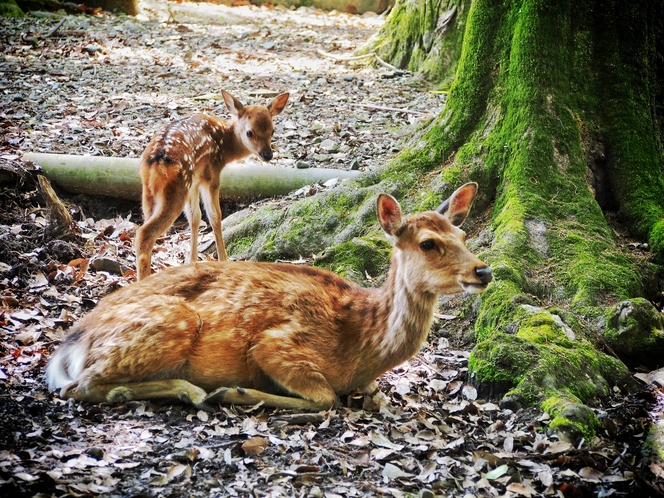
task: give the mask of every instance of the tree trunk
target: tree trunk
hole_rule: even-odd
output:
[[[336,192],[298,202],[285,212],[264,211],[234,228],[243,253],[258,259],[272,259],[322,251],[317,263],[358,280],[385,267],[387,250],[374,226],[373,201],[381,190],[402,198],[411,211],[433,208],[460,184],[471,179],[481,185],[475,215],[489,209],[491,226],[475,244],[486,249],[479,255],[493,267],[497,279],[480,299],[476,328],[477,343],[469,362],[471,379],[487,394],[503,397],[503,407],[539,404],[553,416],[551,425],[573,437],[592,436],[599,423],[587,404],[610,393],[613,387],[630,387],[632,380],[624,361],[637,358],[647,366],[660,366],[664,351],[664,326],[661,315],[645,298],[655,282],[660,268],[619,246],[607,218],[611,213],[630,228],[633,235],[649,242],[654,259],[664,261],[664,184],[661,149],[661,94],[662,0],[629,2],[586,0],[551,2],[540,0],[490,1],[400,0],[371,47],[393,64],[423,73],[449,90],[446,110],[413,140],[408,148],[379,174]],[[246,234],[262,233],[247,249]]]

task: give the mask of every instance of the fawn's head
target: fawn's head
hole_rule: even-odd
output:
[[[266,161],[270,161],[273,156],[271,148],[271,140],[274,131],[272,117],[280,113],[285,107],[289,97],[288,93],[281,94],[274,98],[267,107],[260,105],[243,106],[236,98],[222,89],[222,94],[227,107],[231,114],[237,118],[236,125],[236,133],[246,148]]]
[[[442,203],[436,211],[430,211],[403,218],[399,204],[395,199],[387,194],[381,194],[377,201],[378,219],[384,231],[395,246],[394,255],[399,265],[403,270],[406,283],[414,291],[436,294],[453,294],[462,292],[479,293],[484,291],[492,278],[492,270],[465,247],[466,233],[458,227],[465,221],[477,191],[477,183],[467,183],[455,191],[449,199]]]

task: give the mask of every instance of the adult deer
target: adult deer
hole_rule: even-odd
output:
[[[394,246],[387,282],[380,288],[362,288],[324,270],[293,265],[249,262],[205,262],[170,268],[101,299],[97,307],[77,324],[50,360],[46,374],[50,390],[61,389],[61,397],[94,402],[162,398],[187,401],[200,408],[210,410],[219,403],[251,404],[263,401],[266,406],[312,410],[329,409],[340,395],[371,386],[379,375],[417,354],[429,331],[438,294],[484,291],[492,278],[492,270],[465,247],[465,234],[459,227],[466,218],[478,187],[474,182],[460,187],[439,209],[404,218],[397,200],[383,193],[377,199],[378,221]]]

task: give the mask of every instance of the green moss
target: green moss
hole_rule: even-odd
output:
[[[461,51],[466,19],[471,2],[451,0],[438,3],[427,0],[418,0],[414,2],[399,1],[395,4],[386,21],[378,32],[361,51],[366,52],[377,52],[380,57],[398,67],[425,75],[429,80],[438,82],[447,89],[455,76]]]
[[[254,241],[253,237],[248,236],[246,237],[237,237],[233,239],[233,242],[227,245],[227,252],[232,255],[236,255],[241,254],[247,251],[251,246]]]
[[[315,259],[314,266],[325,268],[330,270],[349,280],[365,285],[369,284],[369,278],[375,278],[385,274],[387,270],[392,248],[382,233],[377,232],[371,236],[356,238],[327,249]]]
[[[599,38],[597,46],[596,70],[603,75],[596,80],[596,92],[602,100],[600,111],[603,135],[609,145],[607,151],[607,164],[611,177],[611,185],[621,202],[620,211],[630,223],[634,232],[645,238],[650,238],[655,253],[661,261],[664,256],[662,241],[662,225],[664,217],[664,171],[661,166],[659,137],[653,131],[661,118],[661,110],[653,100],[652,96],[661,93],[660,84],[657,80],[659,49],[655,45],[662,35],[661,23],[651,21],[660,18],[664,8],[660,2],[637,2],[623,13],[620,2],[610,2],[597,18],[597,29],[617,29],[616,36]]]
[[[656,255],[659,261],[664,261],[664,219],[661,219],[654,224],[649,236],[649,240],[651,247],[652,252]]]
[[[523,326],[519,328],[518,337],[522,338],[537,344],[555,344],[565,348],[572,348],[572,342],[563,334],[559,328],[548,324],[541,324],[534,326]]]
[[[554,430],[565,435],[567,439],[574,443],[583,437],[587,441],[591,439],[600,427],[600,423],[595,413],[588,407],[580,403],[576,399],[552,396],[544,401],[541,405],[544,410],[552,417],[549,427]]]
[[[516,335],[495,332],[479,342],[472,352],[469,361],[470,378],[494,395],[503,395],[517,399],[526,405],[542,403],[542,407],[553,417],[551,427],[578,436],[588,437],[596,431],[596,418],[591,417],[587,420],[570,420],[569,414],[561,415],[552,409],[555,399],[564,399],[568,413],[581,409],[574,405],[590,403],[609,394],[610,385],[629,383],[629,372],[623,363],[598,351],[558,315],[528,304],[519,304],[515,295],[512,299],[511,323],[501,322],[500,327],[506,330],[517,330]],[[578,326],[577,320],[571,320],[571,326]]]
[[[0,0],[0,16],[5,17],[22,17],[25,15],[21,9],[16,3],[15,0]]]
[[[522,339],[512,335],[501,333],[496,333],[491,340],[478,342],[469,359],[469,368],[470,378],[475,382],[494,385],[498,391],[507,389],[518,384],[536,363],[538,359],[538,351],[533,345]]]

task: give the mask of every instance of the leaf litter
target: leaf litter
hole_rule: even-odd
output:
[[[137,204],[62,194],[77,224],[73,240],[46,239],[46,211],[35,180],[36,169],[19,163],[21,153],[29,151],[138,157],[154,131],[165,123],[196,111],[225,115],[219,92],[223,87],[247,103],[288,89],[292,102],[275,127],[276,163],[286,167],[329,167],[374,170],[399,151],[402,138],[440,111],[445,102],[416,77],[359,62],[340,62],[320,57],[319,51],[349,56],[378,29],[383,19],[375,15],[355,16],[307,8],[229,7],[153,1],[144,16],[55,16],[2,19],[0,73],[3,104],[0,114],[0,168],[11,180],[3,180],[0,213],[0,304],[0,493],[4,496],[342,496],[646,496],[664,474],[658,466],[645,468],[640,450],[650,423],[648,407],[661,401],[660,394],[649,389],[631,397],[616,395],[594,407],[604,427],[593,441],[560,441],[548,428],[549,418],[535,407],[513,411],[480,396],[467,377],[470,318],[456,316],[461,297],[444,302],[428,342],[417,357],[382,376],[373,395],[351,395],[328,413],[304,414],[254,407],[223,407],[213,415],[186,406],[133,402],[115,406],[64,401],[45,389],[43,369],[54,346],[65,337],[67,329],[105,295],[135,279],[132,241],[141,210]],[[155,259],[163,266],[182,264],[189,248],[185,221],[163,236]],[[286,202],[336,185],[312,185],[286,197],[262,202]],[[213,240],[208,227],[202,240]]]

